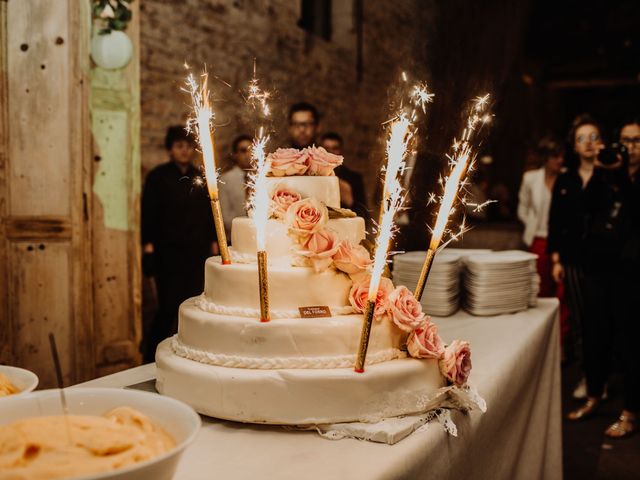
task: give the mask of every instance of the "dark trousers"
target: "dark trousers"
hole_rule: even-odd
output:
[[[624,281],[623,293],[624,301],[624,314],[621,323],[621,327],[623,330],[623,348],[624,352],[622,356],[623,363],[624,383],[624,408],[632,412],[640,413],[640,364],[638,353],[638,342],[640,338],[640,311],[638,308],[638,296],[640,296],[640,282],[637,276],[638,272],[629,272]]]
[[[587,385],[588,396],[601,398],[610,372],[616,329],[621,326],[625,311],[624,284],[619,271],[597,271],[593,272],[585,272],[583,282],[584,313],[583,320],[583,362]]]
[[[570,355],[575,356],[580,360],[583,352],[583,326],[585,311],[584,278],[584,274],[582,268],[576,265],[568,264],[565,267],[565,273],[564,288],[569,311],[569,326],[568,331],[569,341],[565,342],[565,347]]]
[[[176,248],[165,247],[157,250],[154,255],[154,277],[157,289],[158,303],[158,310],[143,340],[145,362],[153,362],[157,345],[165,339],[177,332],[179,307],[182,302],[203,292],[204,284],[204,265],[207,255],[202,249]]]

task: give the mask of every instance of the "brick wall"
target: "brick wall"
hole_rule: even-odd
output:
[[[300,0],[144,0],[141,4],[141,52],[142,160],[144,172],[166,159],[162,144],[165,127],[170,124],[183,123],[188,113],[188,98],[179,90],[186,74],[183,65],[185,61],[197,68],[206,62],[210,71],[231,84],[232,88],[218,84],[215,89],[223,100],[216,104],[219,126],[216,136],[218,155],[228,159],[230,141],[239,133],[252,133],[251,126],[244,123],[243,101],[237,91],[250,79],[253,57],[257,58],[259,76],[264,87],[275,89],[277,94],[274,104],[276,134],[271,144],[273,149],[286,141],[286,111],[291,103],[304,100],[316,104],[323,115],[322,129],[339,131],[345,138],[346,163],[364,174],[371,196],[381,158],[380,151],[381,122],[386,118],[387,92],[402,68],[412,71],[425,71],[427,33],[435,15],[430,1],[410,0],[363,0],[363,76],[358,82],[356,71],[356,36],[353,22],[350,0],[334,0],[334,41],[326,41],[309,34],[299,27]]]

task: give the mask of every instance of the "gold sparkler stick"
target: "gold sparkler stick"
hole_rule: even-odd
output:
[[[426,253],[426,257],[424,262],[422,268],[414,293],[414,297],[419,301],[420,301],[426,285],[426,282],[430,272],[436,252],[436,250],[429,248]]]
[[[210,102],[210,97],[208,87],[208,74],[203,73],[200,85],[190,73],[187,79],[187,90],[191,95],[193,101],[194,117],[188,121],[188,127],[195,130],[202,153],[208,192],[210,197],[214,223],[223,264],[230,265],[231,261],[218,194],[218,173],[216,168],[214,142],[211,130],[211,121],[214,115]]]
[[[406,156],[408,144],[412,135],[411,123],[406,116],[401,116],[392,122],[387,145],[387,164],[385,168],[385,185],[388,185],[388,197],[382,199],[382,213],[379,225],[373,264],[369,286],[367,303],[364,315],[360,342],[354,369],[357,373],[363,373],[364,369],[376,303],[377,295],[383,271],[386,265],[388,251],[395,229],[394,218],[397,211],[401,208],[403,201],[400,177],[404,171],[404,160]]]
[[[362,328],[358,354],[355,366],[355,372],[360,373],[364,373],[364,368],[370,335],[374,314],[376,302],[375,298],[372,300],[368,300],[365,311],[364,316],[363,328]]]
[[[443,238],[453,207],[461,186],[464,182],[464,177],[473,164],[474,157],[471,142],[479,124],[487,122],[490,117],[484,111],[488,104],[489,94],[475,99],[460,141],[454,140],[452,147],[452,152],[449,156],[450,160],[451,170],[445,182],[444,190],[430,242],[414,294],[415,298],[420,301],[436,254]]]
[[[270,322],[268,276],[268,266],[266,246],[266,229],[268,221],[270,201],[266,177],[270,167],[270,161],[264,149],[270,137],[264,133],[264,124],[259,130],[256,138],[253,143],[251,152],[254,163],[255,169],[250,178],[251,194],[250,203],[253,213],[253,218],[256,231],[256,238],[260,310],[260,322]],[[249,82],[247,101],[264,118],[269,117],[270,111],[267,101],[270,94],[260,88],[256,73],[256,64],[254,60],[253,79]]]
[[[267,263],[267,255],[266,251],[258,251],[257,253],[259,286],[260,302],[260,322],[266,322],[270,321],[268,284]]]

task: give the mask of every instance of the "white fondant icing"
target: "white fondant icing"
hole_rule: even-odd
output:
[[[265,357],[261,358],[215,353],[190,347],[182,343],[176,334],[172,339],[172,349],[176,355],[205,364],[234,368],[256,369],[261,370],[288,369],[320,369],[353,368],[356,360],[356,354],[345,355],[341,356],[313,357],[302,356],[294,357]],[[386,350],[368,353],[365,364],[369,365],[400,358],[406,358],[406,353],[397,349],[392,348]]]
[[[251,357],[259,359],[292,357],[293,358],[306,357],[311,360],[317,358],[353,356],[358,349],[363,320],[363,314],[338,315],[332,310],[333,317],[309,318],[272,318],[271,322],[261,323],[257,314],[252,318],[208,313],[200,308],[202,298],[191,298],[180,306],[178,335],[181,343],[196,349],[229,356]],[[370,355],[381,351],[396,350],[406,343],[406,335],[389,320],[385,318],[372,324],[368,351]]]
[[[273,191],[278,188],[285,188],[297,192],[304,198],[313,197],[331,207],[336,208],[340,208],[340,194],[338,177],[334,176],[291,176],[287,177],[267,177],[267,185],[270,196]]]
[[[320,273],[315,273],[311,267],[295,267],[270,264],[268,270],[269,301],[271,310],[289,310],[304,306],[326,305],[333,306],[349,306],[348,296],[352,283],[348,276],[333,269],[329,269]],[[229,307],[237,307],[259,309],[259,296],[257,264],[247,264],[233,263],[229,265],[222,265],[219,257],[210,257],[205,263],[205,295],[208,300],[218,305]]]
[[[287,227],[283,221],[272,219],[267,222],[266,233],[266,249],[269,259],[277,260],[281,257],[290,258],[296,250],[300,249],[299,245],[288,233]],[[232,244],[234,252],[247,258],[253,257],[254,263],[256,254],[256,234],[253,219],[248,217],[236,217],[232,223]],[[340,240],[347,240],[356,245],[365,238],[365,224],[364,219],[357,217],[348,218],[330,219],[327,223],[327,228],[333,230]]]
[[[260,310],[256,309],[241,307],[231,307],[218,305],[207,300],[205,296],[197,297],[196,303],[197,307],[202,310],[209,313],[221,315],[235,316],[253,318],[260,318]],[[300,318],[300,313],[298,309],[282,310],[276,310],[270,309],[270,315],[272,319],[296,318]],[[356,312],[351,305],[347,306],[328,306],[334,315],[348,315]]]
[[[244,422],[302,425],[360,421],[373,422],[390,417],[427,411],[440,406],[443,398],[436,399],[438,390],[444,383],[435,360],[398,359],[372,365],[362,374],[355,373],[351,368],[329,369],[296,369],[262,370],[223,367],[201,363],[176,355],[171,348],[171,338],[159,345],[156,355],[157,375],[156,389],[161,393],[184,401],[201,413],[219,418]]]

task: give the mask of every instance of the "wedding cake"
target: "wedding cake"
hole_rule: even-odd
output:
[[[437,329],[406,286],[395,286],[388,277],[380,281],[364,374],[354,372],[368,292],[371,256],[365,245],[365,221],[348,210],[340,209],[340,186],[333,170],[343,159],[320,148],[312,147],[303,150],[280,149],[270,155],[270,218],[267,225],[268,289],[271,321],[261,323],[256,252],[256,231],[252,217],[235,218],[232,224],[231,245],[232,263],[225,265],[215,256],[205,262],[205,287],[202,295],[185,301],[180,307],[178,334],[160,344],[156,354],[158,392],[185,401],[202,414],[242,422],[305,425],[355,421],[372,422],[389,417],[424,412],[440,406],[446,401],[446,385],[464,386],[471,368],[469,344],[457,340],[446,346],[437,334]]]

